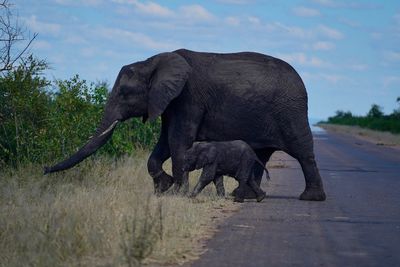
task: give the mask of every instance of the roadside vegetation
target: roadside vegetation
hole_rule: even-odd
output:
[[[158,197],[153,194],[153,182],[147,171],[147,158],[159,135],[160,121],[143,124],[140,119],[133,119],[120,124],[114,132],[112,139],[94,155],[73,169],[63,172],[44,176],[42,167],[56,162],[75,152],[94,132],[99,122],[110,88],[106,82],[89,83],[77,75],[65,80],[48,80],[45,75],[49,66],[47,62],[29,53],[29,46],[37,37],[37,33],[28,38],[11,10],[12,6],[7,0],[1,0],[0,5],[0,209],[0,266],[139,266],[146,263],[173,264],[182,263],[195,257],[203,251],[202,240],[211,236],[218,222],[239,206],[226,199],[217,197],[212,184],[195,199],[180,196],[168,195]],[[225,185],[227,192],[231,192],[236,185],[232,178]],[[192,186],[200,173],[195,171],[191,177]],[[166,163],[164,167],[170,171],[170,164]]]
[[[391,114],[387,115],[384,114],[381,107],[375,104],[374,103],[368,113],[364,116],[357,116],[353,115],[350,111],[345,112],[343,111],[337,111],[335,116],[329,117],[326,122],[319,122],[322,123],[352,126],[358,126],[362,128],[366,128],[374,130],[381,131],[389,132],[395,134],[400,134],[400,107],[392,112]],[[398,97],[397,100],[400,106],[400,97]]]
[[[77,75],[67,80],[48,81],[43,75],[48,66],[46,62],[30,56],[22,63],[14,69],[7,72],[0,79],[0,165],[7,166],[11,165],[15,167],[29,163],[50,163],[66,157],[76,151],[94,132],[99,123],[110,87],[105,82],[89,83]],[[136,118],[120,125],[116,130],[111,141],[98,151],[98,155],[120,156],[126,154],[132,154],[136,147],[147,148],[152,147],[158,138],[160,125],[159,121],[143,124],[140,119]]]
[[[146,166],[148,151],[137,149],[133,155],[120,157],[118,160],[105,156],[83,162],[79,167],[66,172],[43,176],[40,165],[26,165],[16,170],[9,168],[0,172],[0,266],[139,266],[146,263],[173,264],[181,263],[195,258],[205,250],[202,241],[211,237],[219,221],[240,206],[231,200],[217,197],[214,186],[210,185],[195,199],[179,196],[167,195],[158,197],[153,194],[153,183]],[[236,186],[233,179],[227,179],[225,185],[228,193]],[[193,173],[190,184],[193,185],[199,174]],[[166,169],[170,171],[170,164],[166,163]]]

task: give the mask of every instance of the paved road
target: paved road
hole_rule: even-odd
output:
[[[299,166],[296,161],[283,154],[276,154],[274,165],[285,165],[285,168],[270,168],[271,180],[270,185],[262,184],[270,197],[261,203],[250,202],[244,203],[241,210],[223,223],[215,237],[208,242],[208,251],[197,261],[192,263],[191,267],[212,266],[344,266],[400,266],[400,150],[379,146],[343,135],[319,132],[314,134],[316,155],[328,198],[325,202],[308,202],[296,200],[304,188],[304,180]]]

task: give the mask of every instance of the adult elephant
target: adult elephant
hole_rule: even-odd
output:
[[[156,192],[165,192],[174,182],[177,189],[183,187],[186,192],[188,178],[182,169],[184,152],[196,141],[211,141],[244,140],[252,147],[263,162],[267,162],[272,153],[277,150],[282,150],[298,160],[302,168],[306,184],[304,192],[300,196],[300,200],[326,200],[321,178],[314,157],[312,136],[307,118],[307,95],[305,87],[297,72],[287,63],[279,59],[258,53],[247,52],[226,54],[197,52],[181,49],[173,52],[159,54],[143,61],[124,66],[119,73],[106,105],[103,118],[93,137],[77,152],[67,159],[49,168],[45,168],[45,173],[53,172],[67,169],[75,165],[93,153],[110,138],[117,123],[135,117],[153,120],[161,115],[162,120],[161,135],[148,161],[148,171],[153,178]],[[171,156],[173,178],[162,169],[162,163]],[[261,182],[262,168],[255,171],[257,183]]]

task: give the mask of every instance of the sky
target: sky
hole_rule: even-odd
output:
[[[15,12],[30,34],[39,33],[30,50],[34,55],[49,62],[51,67],[45,74],[51,79],[69,79],[76,74],[90,82],[107,81],[112,86],[118,73],[122,66],[146,59],[158,53],[184,48],[192,50],[224,53],[246,51],[253,51],[280,58],[288,62],[298,71],[307,88],[309,100],[309,118],[325,119],[339,110],[349,111],[357,115],[365,115],[373,103],[382,106],[385,113],[390,113],[399,106],[395,99],[400,96],[400,1],[312,0],[281,1],[277,0],[217,0],[192,1],[166,0],[162,1],[132,0],[11,0]]]

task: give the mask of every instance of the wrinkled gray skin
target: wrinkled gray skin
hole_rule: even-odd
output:
[[[196,197],[211,181],[215,181],[216,178],[220,179],[224,175],[228,175],[234,178],[239,182],[234,201],[239,202],[243,202],[247,184],[255,192],[257,201],[260,202],[266,197],[265,193],[254,180],[253,168],[257,164],[263,167],[262,163],[257,157],[255,153],[248,144],[240,140],[234,140],[236,141],[216,142],[195,142],[191,148],[185,152],[183,170],[186,171],[192,171],[196,169],[203,169],[202,173],[191,195],[192,197]]]
[[[188,178],[182,169],[184,152],[191,147],[194,141],[219,141],[242,140],[249,144],[263,163],[267,162],[272,153],[277,150],[282,150],[298,160],[302,168],[306,182],[305,190],[299,198],[303,200],[326,200],[321,178],[315,160],[313,150],[313,141],[307,117],[307,94],[303,82],[295,70],[284,61],[262,54],[247,52],[229,54],[201,53],[182,49],[173,52],[159,54],[143,61],[124,66],[120,71],[106,105],[103,118],[93,137],[77,152],[67,159],[51,167],[45,167],[45,173],[64,170],[72,167],[93,153],[110,139],[116,124],[135,116],[153,120],[161,115],[162,120],[162,128],[160,137],[148,161],[148,171],[153,178],[156,192],[165,192],[174,182],[176,190],[188,191]],[[171,156],[173,177],[169,176],[162,168],[162,164]],[[255,173],[255,181],[260,184],[263,168],[257,167]],[[245,193],[253,194],[251,189]]]

